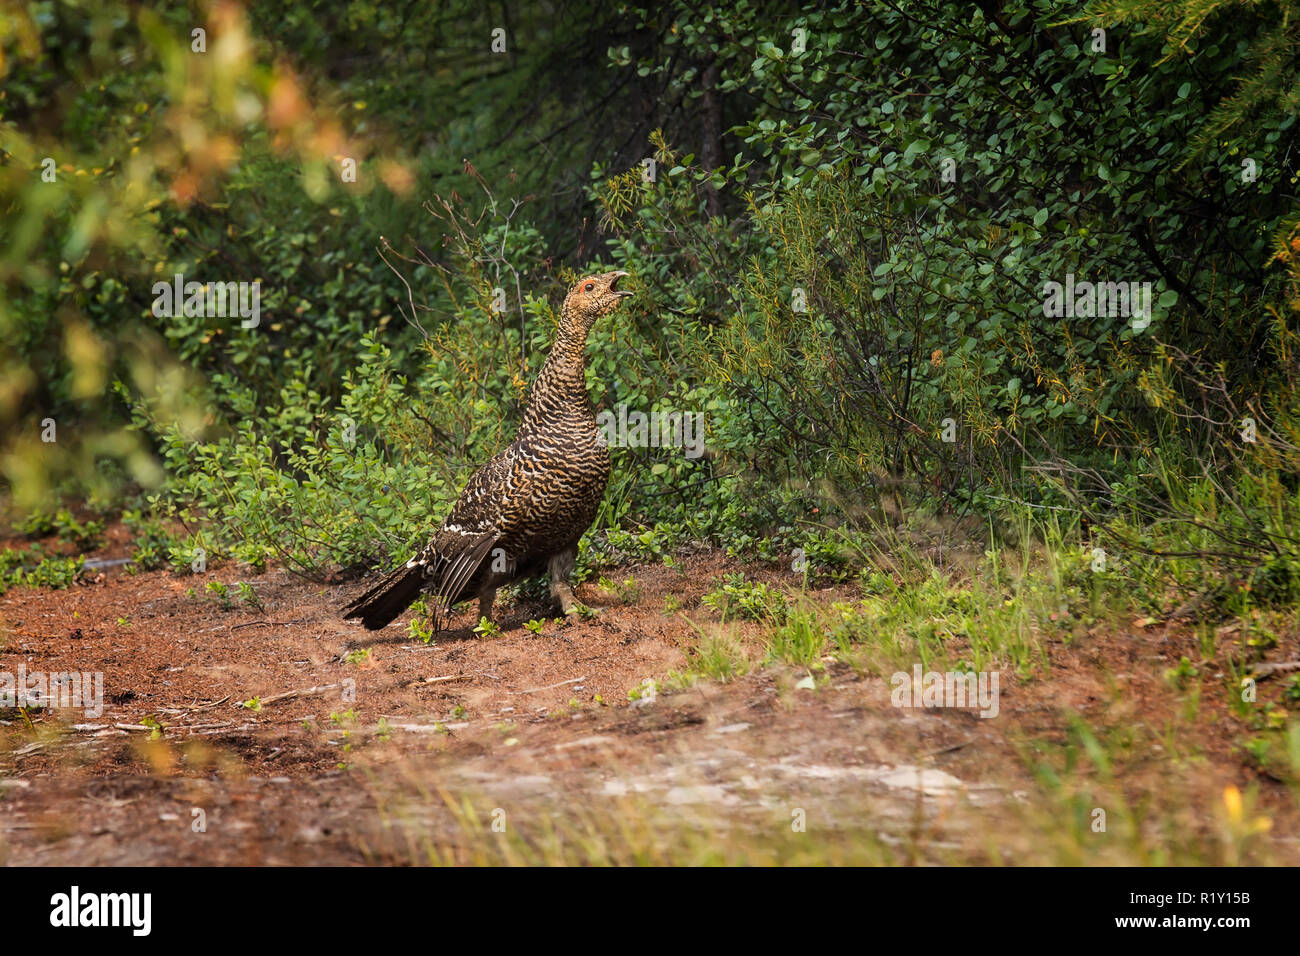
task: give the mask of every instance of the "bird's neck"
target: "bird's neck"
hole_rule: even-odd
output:
[[[576,410],[582,417],[594,420],[586,388],[585,371],[585,335],[577,335],[562,323],[551,351],[531,390],[520,433],[536,428],[543,423],[561,418],[571,418]]]

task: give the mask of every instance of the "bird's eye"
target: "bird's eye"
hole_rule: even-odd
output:
[[[584,288],[584,291],[589,292],[593,291],[594,287],[594,283],[587,283]]]

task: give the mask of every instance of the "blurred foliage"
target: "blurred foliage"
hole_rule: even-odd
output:
[[[1179,460],[1222,462],[1221,486],[1252,465],[1205,452],[1234,440],[1222,429],[1170,424],[1167,410],[1198,399],[1215,368],[1230,407],[1255,407],[1279,436],[1299,422],[1291,405],[1295,290],[1286,272],[1296,222],[1296,4],[1111,2],[1064,10],[1056,3],[751,4],[558,4],[198,3],[155,12],[130,3],[5,2],[0,38],[0,424],[0,472],[21,512],[54,514],[70,498],[104,511],[128,507],[140,567],[194,568],[195,554],[262,567],[271,557],[307,574],[392,558],[428,533],[471,469],[508,441],[548,344],[566,284],[589,269],[626,268],[637,297],[593,332],[588,383],[597,407],[704,413],[706,454],[688,459],[679,448],[615,448],[615,474],[579,568],[629,555],[656,560],[691,542],[712,541],[784,561],[795,547],[821,548],[823,525],[878,521],[883,498],[940,509],[996,511],[1005,500],[1077,508],[1083,487],[1131,488]],[[1046,317],[1044,283],[1151,282],[1155,315],[1145,329],[1120,316]],[[154,312],[154,283],[180,275],[198,282],[261,282],[260,321]],[[1290,484],[1281,476],[1250,507],[1274,508]],[[1143,522],[1119,494],[1095,510]],[[1273,474],[1286,476],[1292,445],[1274,444]]]

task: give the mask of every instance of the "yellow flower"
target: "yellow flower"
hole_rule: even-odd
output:
[[[1240,823],[1243,815],[1243,803],[1241,793],[1237,787],[1230,785],[1223,790],[1223,801],[1229,820],[1234,823]]]

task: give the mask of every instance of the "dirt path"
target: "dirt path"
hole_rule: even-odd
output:
[[[664,677],[685,668],[701,631],[717,626],[716,615],[698,605],[716,578],[740,566],[711,553],[687,558],[679,570],[656,566],[623,569],[641,584],[635,605],[624,605],[589,582],[577,593],[599,613],[592,620],[549,621],[538,635],[521,626],[544,610],[529,603],[503,609],[498,636],[476,637],[467,614],[430,645],[408,637],[404,620],[375,635],[338,621],[335,613],[362,585],[313,586],[276,571],[250,579],[261,607],[233,600],[230,609],[201,588],[206,580],[239,581],[233,570],[198,579],[108,570],[93,584],[62,591],[12,590],[3,597],[0,672],[103,672],[104,711],[94,715],[74,710],[0,714],[0,859],[7,864],[498,862],[849,862],[1046,861],[1039,846],[1060,808],[1042,803],[1025,746],[1062,746],[1070,714],[1097,710],[1101,687],[1114,678],[1103,645],[1059,657],[1059,682],[1003,683],[1000,721],[981,720],[972,710],[901,710],[891,706],[889,682],[832,660],[817,675],[771,663],[726,684],[703,681],[669,694]],[[1220,758],[1174,781],[1208,800],[1227,782],[1247,783],[1227,741],[1206,739],[1205,751]],[[1155,721],[1177,706],[1154,677],[1134,684]],[[1279,830],[1273,848],[1285,856],[1296,851],[1290,828]],[[756,625],[739,625],[737,639],[761,649]],[[1150,772],[1147,788],[1166,787],[1169,780]],[[1266,796],[1282,807],[1286,797],[1276,785]],[[687,611],[665,613],[668,594]]]

